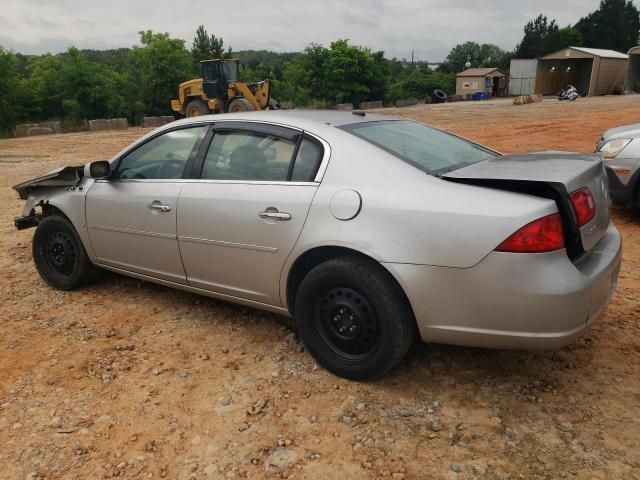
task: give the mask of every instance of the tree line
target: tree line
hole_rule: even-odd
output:
[[[172,38],[168,33],[140,31],[140,46],[108,50],[82,50],[72,47],[60,54],[26,55],[9,51],[0,46],[0,132],[10,132],[17,123],[61,119],[71,128],[87,119],[125,117],[135,124],[145,115],[165,115],[171,113],[169,100],[176,97],[178,84],[199,75],[199,61],[208,58],[238,58],[241,62],[241,80],[252,82],[268,78],[272,79],[272,96],[289,107],[329,107],[337,103],[358,103],[368,100],[382,100],[389,103],[401,98],[430,96],[436,87],[450,94],[455,92],[455,74],[465,69],[467,62],[474,67],[493,66],[508,70],[510,58],[535,58],[571,45],[613,49],[624,52],[639,42],[640,14],[631,0],[602,0],[598,9],[581,18],[576,24],[560,27],[555,20],[540,15],[525,25],[522,39],[511,53],[495,45],[466,42],[454,47],[440,66],[434,70],[428,63],[386,58],[383,52],[351,44],[343,38],[328,45],[311,44],[302,52],[280,53],[262,50],[234,51],[225,45],[223,39],[207,32],[204,26],[198,26],[190,50],[183,39]]]

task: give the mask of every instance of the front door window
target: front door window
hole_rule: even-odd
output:
[[[181,179],[187,162],[201,133],[205,127],[199,126],[171,131],[154,138],[143,144],[122,158],[118,164],[112,179]]]

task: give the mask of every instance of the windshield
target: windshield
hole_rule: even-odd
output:
[[[224,75],[227,82],[238,82],[238,61],[224,61],[223,63]]]
[[[203,77],[205,82],[209,82],[218,81],[220,78],[219,62],[215,61],[201,62]]]
[[[498,154],[486,148],[450,134],[417,122],[398,120],[389,120],[345,125],[340,128],[353,134],[369,142],[431,174],[442,174],[462,167],[498,156]]]

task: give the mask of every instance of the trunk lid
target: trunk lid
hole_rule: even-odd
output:
[[[610,221],[608,183],[601,155],[547,151],[542,152],[506,155],[484,161],[444,174],[442,178],[452,181],[507,190],[554,199],[562,217],[569,257],[574,258],[594,247],[604,235]],[[590,190],[596,205],[596,213],[593,219],[579,228],[570,198],[571,193],[585,187]]]

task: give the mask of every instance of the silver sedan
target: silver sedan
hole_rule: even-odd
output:
[[[360,112],[277,111],[197,117],[169,124],[144,136],[108,161],[96,161],[80,167],[65,167],[14,187],[26,202],[22,217],[16,219],[17,229],[37,226],[33,241],[33,259],[42,278],[54,288],[69,290],[93,280],[97,267],[137,278],[294,317],[300,337],[318,362],[334,373],[354,380],[382,376],[403,358],[417,335],[424,341],[493,348],[555,348],[570,342],[596,319],[614,292],[621,259],[621,237],[609,217],[609,193],[601,156],[553,152],[506,155],[421,123]]]
[[[613,128],[606,131],[596,145],[596,151],[601,152],[604,156],[607,173],[609,177],[611,196],[614,203],[626,207],[640,207],[640,122],[635,124],[625,125]]]

